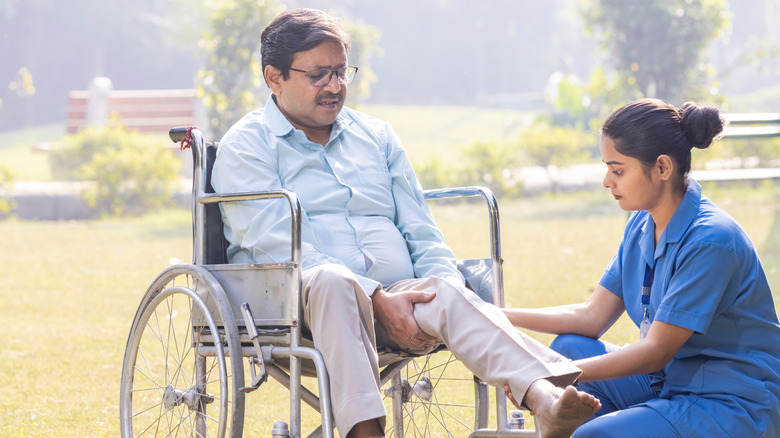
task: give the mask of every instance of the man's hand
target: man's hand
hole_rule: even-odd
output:
[[[505,386],[504,384],[504,391],[506,396],[514,406],[518,409],[523,409],[523,407],[517,402],[512,393],[510,387],[507,383]],[[531,410],[531,415],[533,415],[533,413]]]
[[[390,294],[379,288],[372,296],[372,305],[375,317],[384,328],[390,339],[402,348],[412,350],[424,350],[432,348],[440,343],[437,339],[424,333],[420,328],[413,316],[413,308],[415,303],[425,303],[431,301],[435,296],[435,292],[427,292],[405,291]]]

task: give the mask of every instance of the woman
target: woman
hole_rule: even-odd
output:
[[[614,256],[591,297],[584,303],[541,309],[505,309],[507,316],[518,327],[560,335],[550,347],[571,359],[583,370],[578,388],[599,398],[603,406],[591,420],[577,430],[573,437],[780,437],[780,327],[768,283],[752,242],[736,222],[701,194],[701,186],[689,176],[692,148],[707,148],[725,125],[717,109],[688,102],[680,109],[656,99],[643,99],[625,105],[608,118],[601,130],[600,152],[608,170],[603,182],[624,211],[637,211],[628,222],[618,253]],[[639,341],[623,348],[597,340],[625,311],[640,329]]]

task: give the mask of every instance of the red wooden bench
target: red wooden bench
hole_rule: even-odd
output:
[[[199,118],[195,90],[189,89],[169,89],[167,90],[112,90],[107,92],[106,117],[117,115],[127,129],[136,130],[143,133],[162,133],[167,135],[170,128],[176,126],[189,126],[196,125]],[[73,134],[88,125],[88,111],[90,91],[70,91],[69,96],[67,119],[67,134]]]

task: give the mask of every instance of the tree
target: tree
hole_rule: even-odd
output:
[[[263,104],[268,90],[264,83],[261,65],[259,44],[261,32],[286,7],[274,0],[259,1],[255,0],[221,0],[209,18],[209,31],[200,42],[200,46],[207,53],[206,66],[197,75],[197,89],[207,111],[209,135],[213,138],[220,138],[232,124],[248,112]],[[351,86],[350,98],[360,98],[369,95],[370,83],[376,80],[368,64],[371,57],[382,52],[377,47],[379,32],[376,28],[357,22],[342,19],[342,25],[352,38],[353,45],[349,61],[359,64],[360,72]]]
[[[230,125],[259,104],[263,80],[259,55],[260,50],[259,41],[262,30],[277,15],[285,9],[282,5],[274,1],[259,2],[255,0],[223,0],[212,12],[209,19],[209,31],[200,41],[199,46],[207,55],[205,68],[198,72],[196,83],[198,95],[202,98],[208,117],[208,134],[214,138],[220,138]]]
[[[585,18],[588,29],[598,37],[605,52],[611,55],[608,64],[619,74],[627,78],[622,87],[622,100],[644,97],[655,97],[673,101],[684,100],[714,100],[715,68],[705,62],[707,43],[720,37],[730,26],[725,0],[651,0],[633,1],[611,0],[583,0]]]

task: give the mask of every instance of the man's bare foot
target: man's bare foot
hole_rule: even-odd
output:
[[[546,379],[541,379],[536,381],[529,387],[524,400],[526,406],[532,410],[535,415],[535,422],[540,430],[543,438],[569,438],[575,430],[601,408],[601,402],[591,395],[577,390],[574,386],[569,386],[564,389],[558,388]]]
[[[384,434],[378,420],[376,419],[356,423],[347,435],[348,438],[383,438]]]

